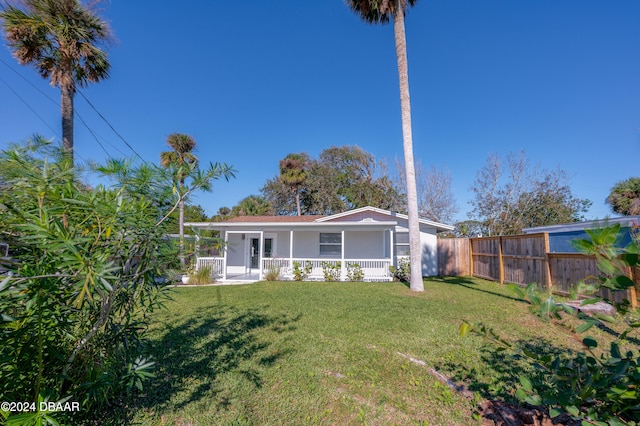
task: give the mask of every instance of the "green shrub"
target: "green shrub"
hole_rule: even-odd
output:
[[[4,189],[0,192],[0,240],[10,244],[12,263],[5,265],[11,275],[0,280],[0,401],[75,401],[81,404],[79,412],[60,412],[0,413],[7,423],[24,424],[44,424],[52,420],[67,424],[76,424],[93,417],[99,410],[132,393],[141,390],[144,380],[152,376],[153,362],[144,357],[149,314],[161,305],[166,296],[160,282],[175,255],[175,249],[165,237],[167,212],[172,208],[172,179],[159,168],[146,164],[135,170],[125,162],[113,160],[98,170],[117,179],[111,189],[100,185],[93,187],[80,181],[78,171],[62,152],[45,141],[36,139],[27,147],[14,146],[0,153],[0,180]]]
[[[312,262],[308,260],[304,262],[304,267],[300,262],[294,261],[293,264],[293,277],[295,281],[303,281],[308,278],[312,270],[313,266]]]
[[[341,262],[339,261],[335,263],[331,262],[323,261],[322,264],[323,273],[325,281],[330,282],[340,281],[341,275]]]
[[[409,258],[402,257],[398,262],[398,267],[388,266],[392,276],[395,281],[410,282],[411,278],[411,267]]]
[[[347,280],[353,282],[358,282],[363,281],[364,277],[364,272],[361,267],[360,264],[356,263],[348,263],[347,266]]]

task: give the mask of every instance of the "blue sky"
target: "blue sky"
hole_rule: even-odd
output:
[[[189,133],[197,139],[200,160],[232,163],[238,172],[236,180],[217,182],[212,193],[201,194],[195,199],[211,216],[222,206],[231,206],[247,195],[256,194],[265,181],[276,174],[278,161],[289,153],[304,151],[314,156],[332,145],[357,145],[381,159],[403,158],[396,60],[392,25],[373,26],[363,23],[339,0],[302,1],[298,0],[196,1],[172,2],[161,0],[152,3],[115,1],[102,5],[118,42],[108,48],[112,69],[111,78],[82,90],[94,106],[146,161],[157,162],[171,132]],[[604,201],[614,183],[639,174],[640,130],[640,3],[636,0],[422,0],[410,11],[406,19],[415,157],[426,166],[438,166],[450,171],[460,212],[456,218],[466,220],[474,177],[490,155],[525,150],[531,162],[549,169],[560,167],[569,173],[574,195],[594,201],[587,219],[602,218],[611,213]],[[6,47],[0,48],[0,150],[35,133],[60,140],[59,92],[29,68],[17,65]],[[80,120],[76,120],[76,155],[79,160],[102,161],[106,158],[135,155],[78,94],[75,108],[105,147],[101,148]]]

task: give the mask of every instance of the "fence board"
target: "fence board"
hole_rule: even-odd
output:
[[[577,253],[550,253],[547,233],[510,236],[473,238],[469,239],[465,250],[456,247],[464,247],[463,239],[446,239],[438,240],[438,256],[439,274],[457,276],[470,275],[489,280],[526,285],[535,281],[541,288],[547,288],[555,293],[567,295],[576,284],[583,280],[599,276],[595,257]],[[601,290],[597,295],[620,302],[624,298],[630,300],[633,307],[637,306],[637,298],[640,293],[640,268],[636,267],[628,273],[636,284],[635,288],[629,289],[626,293],[620,292],[613,293],[606,289]],[[467,261],[467,268],[459,266]]]
[[[437,248],[438,270],[438,275],[443,276],[466,276],[471,275],[469,263],[469,240],[466,238],[449,238],[438,240]]]
[[[472,252],[473,276],[479,276],[483,278],[496,281],[500,281],[501,276],[500,269],[500,237],[487,237],[483,238],[471,238],[470,243]]]

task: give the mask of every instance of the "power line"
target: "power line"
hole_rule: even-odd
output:
[[[32,82],[26,78],[21,74],[10,66],[7,62],[0,58],[0,62],[1,62],[8,68],[22,79],[32,86],[34,88],[49,100],[57,106],[59,106],[59,103],[42,90]]]
[[[59,137],[59,135],[57,131],[51,127],[35,109],[23,98],[1,77],[0,76],[0,81],[2,81],[13,94],[17,97],[36,115],[54,134]]]
[[[77,91],[85,100],[92,108],[103,120],[113,131],[142,162],[146,162],[138,152],[136,152],[134,148],[121,136],[111,124],[95,107],[88,99],[83,92],[78,89]]]
[[[34,88],[54,104],[59,107],[59,103],[52,98],[29,80],[10,66],[7,62],[0,58],[0,61],[8,68]],[[97,110],[80,90],[76,90],[94,110],[124,142],[134,153],[139,158],[144,162],[145,161],[113,127],[102,114],[100,114]],[[80,120],[90,133],[108,157],[112,156],[110,154],[105,148],[94,131],[90,128],[88,124],[78,112],[74,108],[74,113]],[[28,108],[44,122],[44,121],[36,111],[14,90],[10,86],[6,81],[2,80],[13,93],[26,104]],[[102,139],[117,151],[124,156],[125,154],[115,146],[105,139]],[[45,123],[59,138],[59,134],[54,130],[45,122]]]

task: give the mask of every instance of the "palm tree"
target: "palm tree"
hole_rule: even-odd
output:
[[[413,152],[411,117],[406,46],[406,39],[404,21],[406,10],[415,4],[418,0],[345,0],[348,6],[367,23],[376,24],[386,24],[393,16],[394,31],[399,78],[402,125],[404,158],[406,179],[407,206],[410,244],[411,270],[411,278],[410,289],[416,291],[424,291],[424,284],[422,278],[422,259],[420,239],[416,182]]]
[[[250,195],[239,201],[237,205],[231,210],[231,215],[236,216],[258,216],[273,215],[273,209],[269,202],[264,197],[257,195]]]
[[[162,167],[174,169],[175,174],[173,176],[178,183],[179,205],[179,215],[180,257],[181,263],[184,267],[185,262],[184,253],[184,217],[185,207],[184,203],[185,189],[185,180],[192,168],[197,165],[198,161],[197,157],[192,152],[196,146],[196,142],[190,135],[175,133],[167,136],[167,144],[171,147],[172,151],[160,152],[160,162]]]
[[[613,212],[623,215],[640,215],[640,177],[634,177],[618,182],[612,189],[609,196],[607,197],[606,202],[610,205]]]
[[[108,77],[110,67],[106,53],[96,46],[109,40],[109,29],[107,23],[77,0],[23,0],[23,9],[9,5],[0,10],[0,16],[8,45],[19,64],[33,66],[43,78],[49,78],[51,85],[59,87],[61,91],[62,143],[64,152],[73,162],[74,134],[74,97],[77,86],[83,87],[90,83],[94,83]]]
[[[301,216],[300,191],[300,186],[305,182],[307,175],[306,170],[308,166],[308,155],[301,153],[291,153],[279,162],[280,174],[280,180],[291,189],[295,196],[298,217]]]

